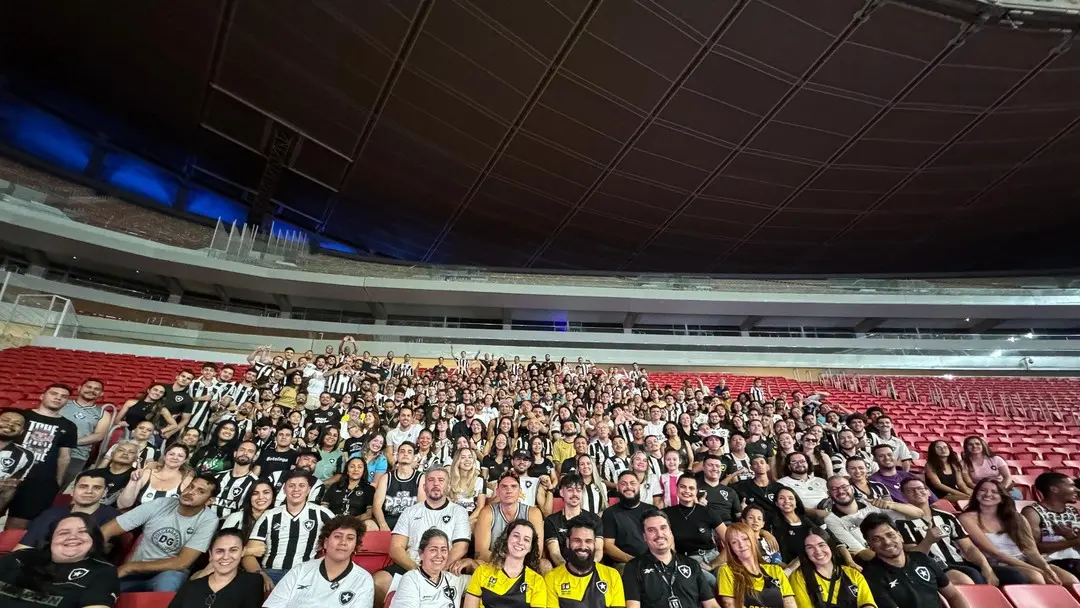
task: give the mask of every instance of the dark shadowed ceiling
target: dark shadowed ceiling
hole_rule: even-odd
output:
[[[7,4],[3,26],[4,64],[11,88],[225,193],[257,189],[274,141],[288,141],[285,169],[273,192],[284,218],[379,254],[415,261],[559,269],[702,272],[927,272],[1080,266],[1073,232],[1080,224],[1080,50],[1067,33],[948,17],[896,3],[853,0],[202,0],[177,2],[116,1],[107,3],[22,1]]]

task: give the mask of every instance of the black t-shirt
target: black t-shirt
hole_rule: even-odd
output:
[[[342,451],[346,454],[347,459],[360,455],[365,441],[365,437],[356,438],[350,437],[344,440]]]
[[[675,553],[672,562],[665,566],[646,550],[628,563],[623,572],[625,600],[640,602],[641,606],[653,608],[667,608],[672,605],[668,598],[677,597],[682,608],[694,608],[709,600],[714,599],[713,590],[702,574],[700,566],[694,559]]]
[[[444,365],[438,364],[432,368],[432,371],[437,378],[440,374],[444,374],[448,372],[448,368]]]
[[[551,540],[557,540],[561,554],[565,560],[569,554],[568,541],[569,530],[567,526],[568,520],[562,510],[551,514],[544,521],[544,535],[545,543]],[[586,520],[592,524],[591,526],[597,538],[603,537],[603,526],[600,517],[593,513],[583,510],[577,517]]]
[[[578,473],[578,457],[574,456],[563,461],[560,467],[560,475],[563,476],[573,473]]]
[[[322,500],[329,509],[337,515],[361,516],[373,505],[375,489],[363,480],[350,490],[347,478],[329,486],[326,490]]]
[[[51,559],[48,548],[20,550],[0,557],[0,595],[3,599],[0,603],[6,608],[41,608],[47,606],[54,608],[76,608],[95,605],[114,606],[119,593],[119,586],[116,567],[107,562],[94,559],[87,559],[77,562],[52,565],[53,582],[44,584],[41,594],[35,595],[33,600],[23,595],[32,592],[14,584],[20,573],[31,564],[45,562]]]
[[[741,500],[737,491],[721,483],[713,487],[705,481],[704,472],[699,471],[696,475],[698,488],[699,491],[704,491],[710,508],[715,509],[720,515],[725,523],[729,523],[738,519],[741,511]]]
[[[529,467],[527,471],[528,476],[535,477],[539,477],[545,475],[551,475],[555,470],[555,464],[549,459],[545,458],[541,463],[537,463],[533,462]]]
[[[259,574],[250,573],[240,569],[233,580],[215,593],[209,587],[209,577],[191,580],[184,584],[176,594],[167,608],[204,608],[212,604],[216,606],[227,606],[231,608],[259,608],[263,602],[262,578]],[[209,597],[214,595],[214,600],[210,602]]]
[[[311,412],[309,418],[308,422],[317,425],[321,427],[330,424],[339,425],[343,415],[333,409],[327,410],[322,410],[321,408]]]
[[[510,462],[508,459],[504,459],[502,463],[497,462],[495,456],[490,454],[484,457],[481,463],[481,468],[488,470],[487,480],[495,482],[501,477],[502,473],[508,469]]]
[[[721,462],[723,466],[723,470],[722,477],[726,477],[732,474],[739,469],[743,469],[743,472],[736,478],[736,482],[752,479],[754,475],[750,468],[750,462],[751,458],[748,453],[743,459],[738,459],[733,454],[728,453],[721,456]]]
[[[604,510],[601,517],[603,528],[603,538],[608,539],[613,539],[617,548],[630,555],[640,555],[648,553],[648,548],[644,541],[642,530],[642,522],[646,514],[656,511],[656,507],[651,504],[640,502],[633,508],[627,508],[621,501]]]
[[[677,505],[663,509],[664,513],[668,515],[670,528],[674,539],[676,551],[685,555],[703,555],[718,548],[715,541],[715,528],[725,522],[716,510],[705,506],[697,505],[688,508],[681,505]]]
[[[949,584],[949,579],[938,563],[930,557],[920,552],[907,552],[904,568],[895,568],[885,563],[876,557],[863,567],[863,574],[880,608],[938,608],[939,602],[938,591]]]
[[[280,452],[272,447],[263,451],[254,465],[260,467],[260,473],[261,478],[267,478],[275,472],[288,470],[292,467],[299,453],[296,449],[290,449],[284,452]]]
[[[182,414],[186,413],[191,414],[193,410],[194,404],[192,396],[186,390],[176,391],[171,385],[167,387],[165,396],[163,398],[164,407],[168,410],[175,420],[178,422]]]
[[[32,410],[27,410],[22,412],[26,420],[24,436],[22,447],[33,453],[35,461],[29,472],[25,475],[24,479],[47,479],[55,483],[57,475],[58,457],[60,448],[75,448],[78,435],[77,427],[67,418],[46,416]]]
[[[749,456],[761,455],[770,458],[775,454],[775,449],[771,440],[763,437],[757,441],[751,441],[747,440],[745,449],[745,453]]]
[[[782,516],[774,501],[777,492],[785,486],[775,481],[770,481],[767,486],[761,487],[756,484],[753,479],[737,482],[732,486],[745,501],[747,506],[755,505],[761,508],[765,514],[765,525],[768,530],[773,530],[775,522],[779,520]]]
[[[106,483],[106,489],[104,497],[100,500],[102,505],[114,505],[119,494],[127,484],[130,479],[133,469],[129,469],[121,474],[112,473],[108,467],[103,468],[87,470],[84,474],[92,474],[95,476],[104,478]]]

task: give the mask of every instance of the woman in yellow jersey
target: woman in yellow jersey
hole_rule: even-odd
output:
[[[525,519],[517,519],[508,524],[505,530],[496,540],[493,547],[491,563],[482,563],[475,570],[467,588],[462,608],[548,608],[549,594],[545,581],[538,572],[540,552],[537,534],[531,523]]]
[[[758,547],[757,534],[747,524],[739,522],[728,525],[725,537],[729,555],[728,562],[719,569],[718,594],[723,608],[796,608],[791,586],[786,575],[781,567],[773,564],[762,563]]]
[[[791,575],[790,582],[794,592],[797,608],[877,608],[871,591],[863,575],[857,570],[849,566],[843,565],[838,552],[834,552],[828,541],[824,532],[815,528],[804,541],[804,546],[800,556],[800,567]]]

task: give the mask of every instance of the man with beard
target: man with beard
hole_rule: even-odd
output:
[[[25,415],[20,410],[8,410],[0,414],[0,514],[5,510],[19,484],[34,464],[34,454],[20,445],[16,442],[22,434],[26,425]]]
[[[296,462],[291,471],[278,471],[269,477],[269,482],[274,486],[277,497],[275,505],[279,506],[285,503],[285,496],[281,489],[285,480],[292,471],[302,472],[310,477],[311,484],[309,492],[309,501],[314,504],[319,503],[325,490],[322,480],[315,478],[313,474],[319,458],[317,452],[306,451],[301,453],[296,457]]]
[[[862,458],[866,463],[868,469],[868,473],[872,475],[877,472],[877,466],[871,458],[869,452],[859,449],[858,445],[859,443],[853,431],[849,428],[844,428],[837,433],[837,444],[839,448],[836,452],[831,455],[832,465],[832,471],[839,471],[844,470],[848,459],[856,457]]]
[[[871,499],[865,502],[856,500],[849,479],[841,475],[835,475],[826,482],[829,495],[830,510],[824,520],[825,526],[835,539],[857,558],[864,561],[872,558],[873,554],[859,530],[859,525],[869,515],[877,513],[883,514],[894,520],[905,518],[917,518],[922,516],[921,510],[908,504],[897,503],[886,498]]]
[[[623,579],[627,608],[660,608],[719,608],[712,589],[702,574],[700,565],[691,558],[676,553],[668,516],[658,511],[653,511],[644,517],[640,525],[634,532],[643,533],[646,550],[641,552],[625,567]]]
[[[582,510],[582,496],[585,483],[582,477],[575,472],[564,476],[560,481],[558,489],[565,506],[562,511],[553,513],[544,520],[544,536],[550,561],[541,560],[541,570],[547,570],[565,563],[569,551],[568,536],[570,529],[569,522],[572,520],[590,523],[593,527],[593,537],[598,541],[594,547],[594,560],[598,562],[603,558],[603,545],[602,526],[600,518],[597,514]]]
[[[60,412],[62,416],[75,424],[78,432],[77,445],[71,452],[71,458],[60,484],[62,489],[66,488],[79,472],[85,468],[92,448],[103,440],[112,421],[112,416],[104,416],[104,409],[96,402],[104,390],[103,382],[95,378],[88,378],[79,386],[76,398],[69,400]]]
[[[620,501],[603,511],[602,519],[605,555],[615,568],[620,570],[636,556],[647,552],[648,548],[640,533],[642,522],[648,514],[657,512],[656,507],[648,503],[642,503],[639,499],[639,482],[634,471],[627,470],[620,474],[617,481],[617,489]]]
[[[875,555],[864,567],[862,572],[880,608],[936,608],[940,605],[939,594],[945,598],[951,608],[969,608],[969,603],[951,582],[945,572],[933,558],[919,551],[904,552],[903,539],[888,516],[883,514],[872,514],[861,522],[860,530]]]
[[[35,461],[18,485],[10,501],[6,529],[25,529],[29,521],[51,506],[52,501],[61,488],[59,484],[69,464],[71,451],[77,444],[77,427],[60,414],[72,391],[64,384],[50,384],[40,396],[39,406],[33,410],[24,410],[25,430],[21,446],[33,454]]]
[[[424,484],[425,500],[406,508],[399,518],[392,532],[389,554],[393,563],[374,575],[376,605],[381,605],[390,587],[395,575],[402,575],[418,567],[420,559],[420,543],[425,532],[434,527],[446,532],[451,542],[447,559],[448,567],[453,574],[460,574],[465,565],[462,561],[468,551],[472,535],[469,522],[469,515],[464,508],[448,499],[449,472],[444,468],[437,466],[429,469],[423,478]]]
[[[221,489],[215,501],[214,508],[219,518],[223,519],[232,513],[241,510],[254,483],[258,479],[251,470],[257,449],[256,444],[251,441],[244,441],[238,445],[233,454],[234,467],[230,470],[217,473],[215,477]]]
[[[139,445],[135,441],[126,440],[118,442],[113,450],[108,467],[86,471],[106,480],[106,489],[105,494],[101,501],[102,505],[115,505],[119,494],[129,482],[131,475],[134,470],[139,450]]]
[[[544,578],[551,594],[558,599],[560,608],[621,608],[626,605],[621,577],[615,569],[595,562],[594,555],[597,538],[595,534],[594,524],[579,517],[573,517],[566,524],[568,528],[566,562],[546,574]]]
[[[816,507],[828,497],[827,485],[826,480],[812,475],[809,471],[809,464],[805,454],[797,451],[788,456],[787,469],[788,475],[777,480],[780,484],[789,488],[795,493],[806,507],[806,511],[812,516],[824,518],[827,512],[822,509]]]

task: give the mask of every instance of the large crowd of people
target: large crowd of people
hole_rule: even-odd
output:
[[[0,604],[13,607],[112,608],[121,592],[174,591],[173,608],[332,606],[372,608],[392,595],[391,608],[529,607],[804,608],[887,606],[919,608],[939,605],[939,593],[954,608],[969,606],[955,585],[1075,584],[1080,573],[1080,524],[1074,480],[1058,472],[1042,473],[1035,482],[1038,501],[1019,510],[1009,468],[984,437],[968,437],[958,451],[942,440],[931,445],[923,472],[912,471],[916,455],[881,408],[842,413],[825,392],[768,394],[761,380],[743,394],[688,378],[682,386],[656,386],[642,367],[604,369],[593,362],[461,354],[420,370],[409,357],[373,356],[349,338],[323,354],[256,349],[244,371],[208,363],[149,386],[109,415],[99,402],[106,383],[93,377],[74,388],[54,383],[43,390],[38,408],[0,412],[0,509],[7,514],[6,529],[26,529],[18,549],[0,558]],[[352,562],[365,533],[390,532],[389,565],[371,574]],[[70,502],[52,506],[60,492],[70,492]]]

